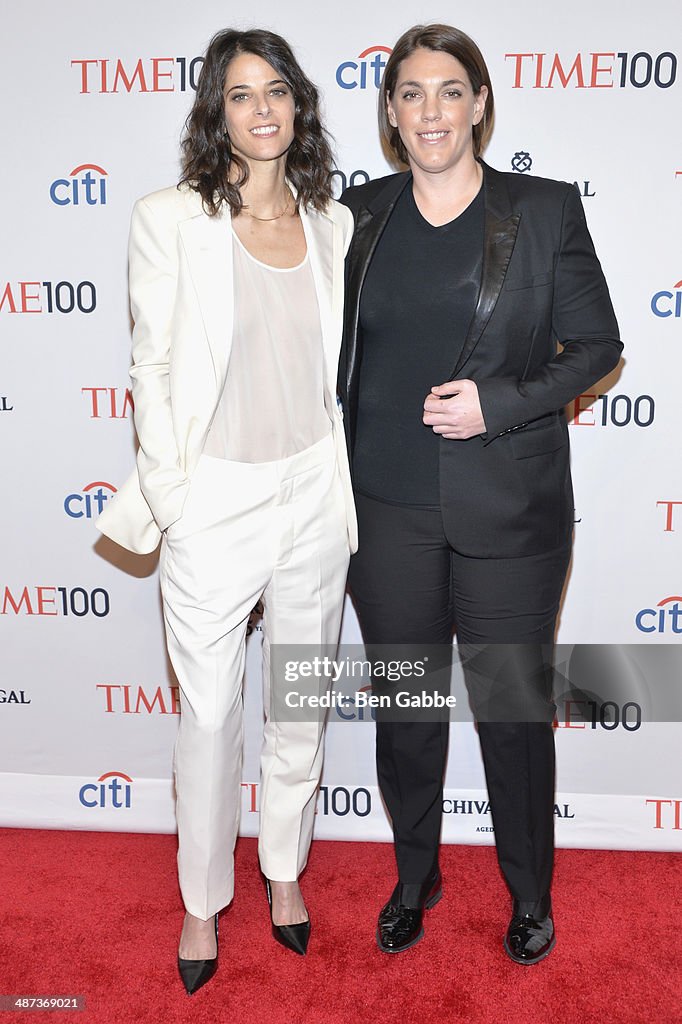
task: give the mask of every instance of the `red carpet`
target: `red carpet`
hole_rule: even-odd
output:
[[[302,886],[314,925],[308,955],[302,959],[276,945],[270,935],[266,899],[257,869],[256,841],[241,839],[237,848],[237,898],[220,920],[220,967],[213,981],[193,997],[186,997],[174,964],[182,914],[175,874],[175,836],[18,830],[3,830],[0,994],[85,995],[85,1012],[0,1012],[0,1023],[44,1021],[111,1022],[230,1022],[254,1024],[355,1024],[425,1024],[436,1021],[482,1024],[636,1024],[682,1022],[682,932],[680,861],[679,855],[591,851],[557,851],[554,898],[558,945],[548,960],[534,967],[519,967],[508,960],[500,947],[510,905],[491,848],[446,846],[442,850],[445,899],[427,915],[425,940],[402,956],[379,953],[373,939],[376,913],[393,885],[393,851],[385,844],[315,842]]]

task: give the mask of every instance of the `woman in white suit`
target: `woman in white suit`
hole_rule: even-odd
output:
[[[179,950],[179,969],[189,994],[209,980],[217,966],[218,913],[233,897],[233,852],[239,822],[242,734],[242,679],[248,618],[259,599],[264,605],[263,661],[265,725],[261,767],[259,859],[266,882],[275,939],[299,953],[306,951],[311,926],[297,880],[307,860],[322,762],[323,722],[284,722],[271,714],[271,686],[282,685],[271,670],[272,644],[303,644],[315,649],[338,642],[348,558],[356,546],[356,523],[335,382],[341,332],[343,261],[352,230],[351,214],[331,199],[331,154],[318,114],[318,95],[284,40],[268,31],[227,31],[217,34],[209,46],[186,131],[182,184],[142,198],[134,208],[130,240],[130,294],[134,320],[132,381],[139,449],[136,470],[97,521],[102,532],[133,551],[151,552],[161,539],[160,574],[168,649],[181,689],[181,718],[174,760],[177,800],[179,882],[186,910]]]

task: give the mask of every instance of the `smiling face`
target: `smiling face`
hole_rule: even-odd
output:
[[[479,94],[475,95],[465,68],[456,58],[445,52],[418,48],[400,64],[394,93],[387,100],[388,119],[392,127],[397,128],[414,172],[417,168],[428,173],[439,173],[453,168],[462,162],[473,162],[472,128],[483,119],[487,89],[483,85]]]
[[[294,138],[295,102],[291,88],[282,80],[274,68],[258,55],[243,53],[235,57],[228,65],[225,76],[224,94],[225,100],[225,119],[232,150],[249,161],[270,161],[279,159],[285,155]]]

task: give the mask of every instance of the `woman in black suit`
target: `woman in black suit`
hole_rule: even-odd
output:
[[[414,26],[397,42],[383,76],[379,115],[384,140],[409,170],[346,191],[341,199],[354,213],[355,233],[348,256],[345,331],[339,384],[352,463],[359,521],[359,551],[351,561],[350,586],[366,644],[440,645],[439,668],[448,666],[454,623],[469,693],[478,722],[499,862],[514,901],[504,948],[514,961],[530,965],[550,953],[555,943],[550,894],[553,857],[554,752],[550,662],[558,608],[571,551],[573,504],[564,406],[616,366],[622,347],[606,283],[592,244],[577,191],[569,184],[496,171],[480,160],[492,127],[493,95],[488,70],[475,42],[452,26]],[[399,881],[379,916],[377,943],[386,953],[406,950],[423,936],[423,912],[441,897],[438,853],[448,721],[388,721],[377,722],[377,762],[380,788],[392,819]]]

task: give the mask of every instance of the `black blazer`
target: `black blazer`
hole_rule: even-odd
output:
[[[570,539],[573,526],[573,504],[565,405],[617,366],[622,347],[608,289],[588,231],[578,190],[566,183],[498,171],[484,164],[485,227],[482,278],[474,316],[450,379],[467,378],[477,382],[487,433],[463,441],[440,438],[440,492],[446,536],[455,551],[477,557],[512,557],[550,551]],[[340,199],[354,214],[355,231],[346,260],[346,292],[339,383],[347,440],[352,463],[363,347],[359,316],[361,291],[375,248],[400,194],[413,178],[408,171],[346,189]]]

